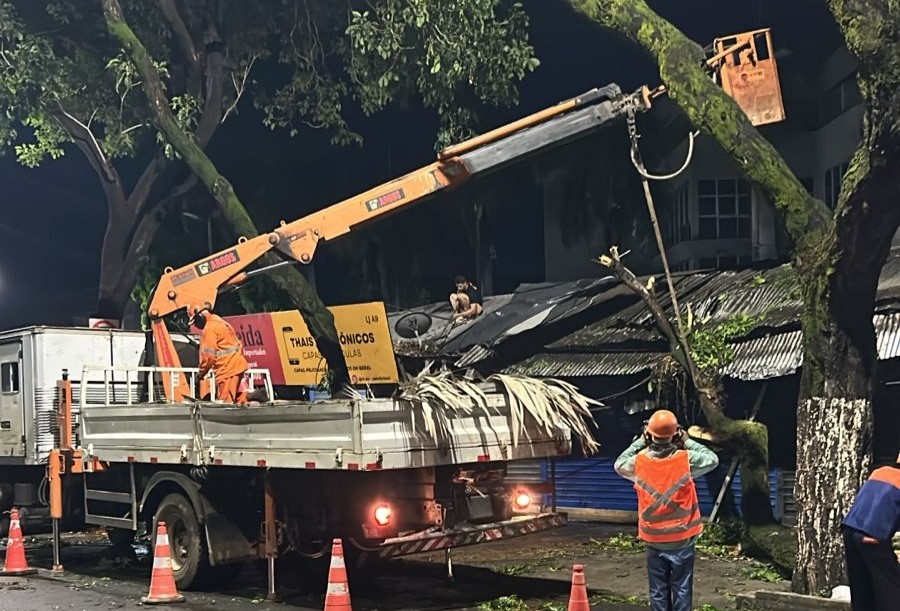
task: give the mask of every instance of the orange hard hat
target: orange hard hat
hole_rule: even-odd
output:
[[[649,421],[647,427],[647,432],[654,437],[664,438],[668,437],[672,437],[677,434],[679,426],[677,418],[673,412],[664,409],[654,412]]]

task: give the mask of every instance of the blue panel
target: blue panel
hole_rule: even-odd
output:
[[[592,457],[594,458],[560,459],[556,460],[556,478],[557,504],[561,507],[599,509],[629,511],[637,511],[637,501],[632,482],[621,477],[613,469],[615,459],[610,457]],[[707,517],[711,511],[730,464],[721,464],[716,470],[696,481],[696,485],[702,514]],[[731,483],[731,500],[727,494],[723,503],[732,502],[734,511],[739,514],[741,497],[740,469],[738,469]],[[777,470],[770,472],[770,503],[776,508],[777,480]],[[550,478],[550,468],[546,466],[542,469],[547,482]]]

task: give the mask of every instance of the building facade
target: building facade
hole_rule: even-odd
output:
[[[753,261],[784,260],[787,243],[779,227],[779,221],[771,202],[749,183],[727,153],[712,138],[701,136],[695,140],[691,162],[684,172],[658,190],[658,206],[671,267],[676,270],[723,268],[745,265]],[[856,61],[847,49],[841,46],[814,70],[782,70],[780,74],[787,118],[784,122],[760,127],[760,131],[775,147],[809,192],[833,208],[837,201],[843,176],[861,137],[863,107],[855,79]],[[688,141],[683,141],[666,159],[663,167],[678,168],[688,152]]]

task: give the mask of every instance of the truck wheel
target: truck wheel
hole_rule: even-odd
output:
[[[199,586],[199,577],[209,567],[207,547],[202,527],[189,500],[179,493],[173,493],[164,497],[157,508],[154,519],[154,542],[153,547],[155,551],[155,535],[159,521],[165,523],[169,541],[171,560],[176,584],[179,589],[188,589]]]

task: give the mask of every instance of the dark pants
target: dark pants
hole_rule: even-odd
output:
[[[692,588],[695,553],[694,544],[681,549],[666,551],[655,549],[651,547],[647,547],[647,562],[651,611],[692,611]]]
[[[843,531],[847,569],[851,593],[852,611],[900,611],[900,569],[890,541],[876,543],[867,543],[863,541],[864,533],[845,527]]]

